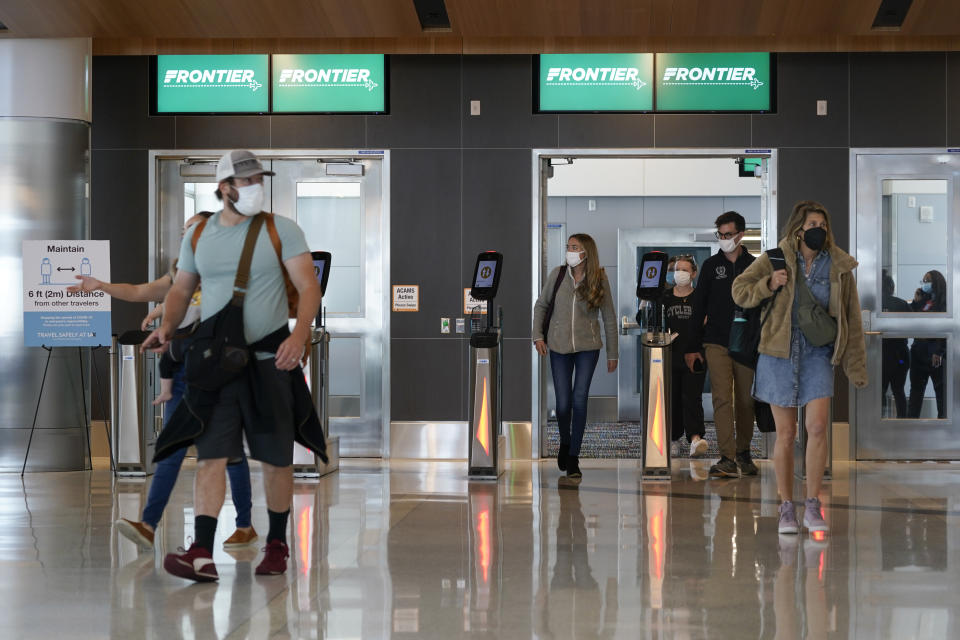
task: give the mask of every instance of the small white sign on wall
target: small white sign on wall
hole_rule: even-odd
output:
[[[476,312],[483,314],[487,314],[487,302],[475,299],[470,295],[471,289],[466,287],[464,290],[464,314],[470,314]]]
[[[419,285],[393,285],[392,289],[393,295],[393,299],[392,308],[394,312],[419,312]]]

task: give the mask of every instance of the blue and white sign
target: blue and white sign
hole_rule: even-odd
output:
[[[67,287],[78,283],[77,275],[91,276],[105,282],[110,282],[109,241],[73,240],[23,241],[23,284],[24,346],[73,347],[109,345],[111,338],[111,297],[102,291],[84,291],[68,292]]]

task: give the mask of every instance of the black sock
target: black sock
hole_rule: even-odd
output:
[[[267,544],[275,539],[286,544],[286,533],[287,523],[290,511],[280,512],[275,512],[268,509],[269,525],[269,530],[267,536]]]
[[[200,515],[195,518],[195,537],[194,544],[211,552],[213,548],[217,523],[217,519],[209,516]]]

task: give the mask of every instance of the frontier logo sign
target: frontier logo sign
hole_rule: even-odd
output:
[[[670,67],[665,70],[661,82],[664,85],[709,86],[737,86],[741,85],[753,87],[754,91],[766,83],[756,78],[756,69],[748,67],[737,67],[733,68],[721,67],[704,68],[700,67],[687,68],[683,67]]]
[[[770,53],[707,53],[703,54],[656,54],[657,85],[656,111],[771,111],[771,74]]]
[[[548,70],[545,84],[555,86],[633,86],[637,91],[648,84],[640,78],[641,70],[635,67],[601,67],[585,68],[555,67]]]
[[[273,112],[319,112],[336,113],[385,112],[385,93],[384,89],[385,65],[383,55],[273,55]]]
[[[181,87],[231,87],[236,86],[247,87],[255,92],[264,85],[255,79],[255,71],[250,69],[224,69],[202,70],[198,69],[186,70],[168,69],[165,74],[163,84]]]
[[[220,112],[242,112],[263,113],[269,110],[269,97],[266,88],[268,73],[268,55],[175,55],[157,57],[157,112],[207,113]]]
[[[539,110],[551,112],[576,111],[650,111],[653,107],[653,54],[545,54],[540,56],[539,85]]]

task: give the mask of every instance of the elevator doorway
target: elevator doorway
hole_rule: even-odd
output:
[[[277,174],[264,180],[265,208],[296,221],[304,232],[310,249],[329,251],[333,254],[329,282],[323,302],[330,339],[330,435],[339,436],[341,457],[380,457],[389,455],[389,310],[387,297],[389,276],[389,152],[368,153],[356,151],[255,151],[265,167]],[[216,161],[227,150],[183,151],[154,151],[150,153],[151,198],[150,279],[166,273],[179,251],[183,222],[201,210],[216,211],[222,207],[214,196]]]
[[[600,262],[610,282],[617,314],[620,346],[617,372],[610,374],[599,365],[593,379],[588,407],[588,434],[593,424],[606,432],[607,441],[624,441],[615,446],[600,445],[599,457],[638,457],[642,404],[638,330],[635,318],[639,306],[635,293],[639,257],[644,250],[659,249],[674,254],[692,254],[700,258],[714,254],[720,249],[712,226],[717,216],[728,210],[740,211],[748,221],[743,246],[755,255],[776,244],[776,149],[586,150],[534,150],[534,171],[532,295],[536,300],[551,269],[562,263],[567,236],[580,232],[591,234],[597,242]],[[552,378],[547,360],[532,352],[533,450],[546,457],[550,452],[550,439],[556,431]],[[713,420],[708,375],[703,401],[707,423]],[[757,435],[758,455],[766,455],[769,443]]]

